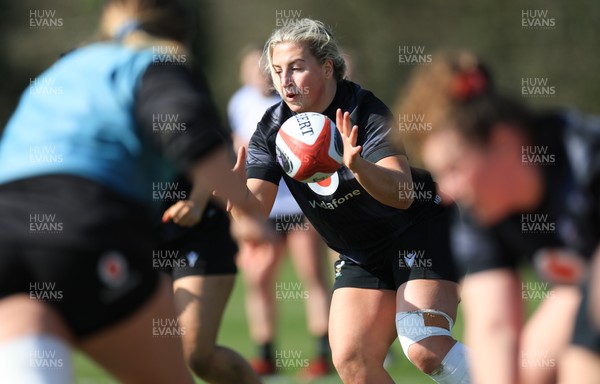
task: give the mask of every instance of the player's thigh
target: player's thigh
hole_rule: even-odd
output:
[[[172,270],[174,296],[177,315],[183,329],[184,350],[187,358],[192,354],[204,353],[206,357],[212,354],[215,347],[216,339],[223,312],[233,287],[237,269],[235,261],[235,257],[238,247],[229,234],[229,222],[223,217],[216,216],[206,221],[204,225],[191,231],[185,236],[170,244],[172,248],[177,250],[180,256],[178,267]]]
[[[173,382],[191,384],[193,381],[184,363],[180,332],[175,316],[171,280],[166,276],[161,276],[161,280],[155,293],[132,315],[115,325],[86,338],[80,342],[80,348],[119,380],[124,383],[140,383],[155,384]]]
[[[247,284],[258,285],[274,277],[280,266],[282,261],[285,249],[285,242],[283,237],[277,236],[275,241],[270,243],[258,244],[251,244],[247,243],[241,245],[237,262],[238,266],[243,273],[244,280]]]
[[[562,384],[595,384],[600,383],[600,354],[583,347],[575,345],[570,345],[562,355],[558,369],[559,373],[559,377],[558,382]]]
[[[54,335],[70,343],[74,342],[73,336],[61,317],[57,311],[49,305],[39,300],[32,300],[27,294],[14,294],[0,299],[0,343],[16,337],[32,334],[49,334]]]
[[[581,301],[578,306],[575,318],[574,330],[569,345],[566,350],[561,356],[558,364],[560,383],[581,383],[585,384],[590,383],[600,383],[600,331],[595,325],[592,316],[590,303],[591,297],[590,286],[589,282],[581,286]]]
[[[454,282],[446,280],[422,279],[408,281],[400,286],[397,293],[397,308],[398,312],[405,312],[414,311],[420,309],[432,309],[444,312],[456,321],[457,308],[459,301],[459,285]]]
[[[395,316],[395,300],[394,291],[386,290],[355,288],[339,288],[334,291],[332,298],[329,323],[329,334],[332,351],[335,359],[336,355],[342,359],[351,356],[356,356],[362,359],[371,359],[382,362],[389,348],[396,336],[396,332],[394,320]]]
[[[571,338],[575,322],[575,318],[580,301],[579,288],[562,286],[549,291],[547,298],[540,304],[525,326],[522,333],[519,354],[522,370],[521,376],[523,382],[534,382],[538,383],[553,382],[556,372],[556,364],[560,355],[567,347]]]
[[[173,285],[176,311],[181,325],[185,331],[183,337],[185,353],[209,353],[214,350],[219,328],[226,305],[234,285],[235,279],[235,274],[227,274],[223,275],[192,275],[180,278],[174,281]]]

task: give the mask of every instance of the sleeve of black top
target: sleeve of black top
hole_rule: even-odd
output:
[[[263,122],[259,122],[258,126],[251,139],[248,146],[246,165],[247,177],[259,179],[268,181],[278,185],[282,176],[282,170],[269,149],[268,128]]]
[[[216,148],[226,144],[230,144],[230,138],[221,125],[217,112],[205,82],[200,76],[194,76],[187,67],[175,64],[156,63],[149,66],[143,76],[136,96],[135,113],[142,137],[152,143],[166,158],[174,163],[180,171],[186,171],[198,160]],[[168,119],[168,123],[163,122]]]
[[[385,105],[385,104],[369,92],[361,101],[357,107],[357,115],[360,116],[358,121],[359,131],[358,144],[362,145],[362,149],[361,156],[370,162],[375,163],[382,159],[390,156],[405,155],[404,148],[400,146],[394,141],[395,131],[397,127],[391,111]]]

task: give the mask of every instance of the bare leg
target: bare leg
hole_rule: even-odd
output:
[[[382,366],[388,350],[396,335],[394,322],[395,310],[395,292],[387,290],[376,290],[353,288],[341,288],[334,291],[331,305],[329,327],[329,334],[334,364],[344,384],[386,384],[393,383],[392,379]]]
[[[53,307],[37,300],[31,300],[25,293],[6,297],[0,300],[0,361],[0,382],[15,383],[56,383],[67,384],[73,382],[73,366],[71,352],[74,339],[60,315],[55,311]]]
[[[48,334],[53,335],[61,339],[70,344],[76,343],[73,336],[64,322],[61,316],[51,307],[45,304],[41,301],[31,300],[26,294],[20,294],[6,297],[0,300],[0,334],[0,343],[13,338],[29,334]]]
[[[274,245],[268,244],[250,247],[244,244],[238,258],[238,265],[243,272],[243,276],[246,286],[246,307],[251,339],[257,344],[263,344],[272,341],[275,335],[276,314],[274,280],[282,259],[284,247],[283,241],[279,241]]]
[[[559,384],[595,384],[600,383],[600,356],[585,348],[571,345],[566,350],[561,356],[559,368]]]
[[[235,275],[219,275],[215,276],[188,276],[175,280],[174,284],[175,306],[181,325],[186,330],[183,339],[184,355],[189,367],[202,379],[210,383],[260,383],[259,379],[244,358],[234,351],[228,348],[216,345],[219,328],[224,310],[234,285]]]
[[[420,309],[433,309],[443,312],[449,316],[455,321],[459,299],[458,290],[458,284],[450,281],[442,280],[432,280],[421,279],[409,281],[401,285],[397,293],[397,308],[398,312],[405,312],[414,311]],[[431,336],[411,345],[408,351],[408,357],[418,369],[427,374],[429,374],[440,366],[443,359],[456,342],[451,336]]]
[[[154,337],[154,324],[157,319],[168,319],[175,320],[174,303],[170,279],[163,275],[156,293],[136,313],[114,326],[90,337],[80,343],[80,348],[94,359],[121,382],[125,383],[148,384],[159,384],[170,383],[193,384],[193,379],[184,362],[182,343],[179,336],[167,337]]]
[[[325,246],[322,240],[311,225],[309,231],[295,231],[288,234],[287,240],[288,248],[290,249],[294,265],[300,280],[306,284],[306,289],[308,292],[308,298],[305,302],[307,313],[309,332],[313,335],[319,337],[327,334],[330,300],[330,291],[328,285],[326,274],[327,267],[325,263]]]

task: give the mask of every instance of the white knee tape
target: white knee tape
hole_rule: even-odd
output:
[[[53,336],[36,334],[9,340],[0,343],[0,383],[54,384],[68,384],[73,383],[72,355],[69,346],[59,339]]]
[[[396,326],[399,340],[405,355],[408,359],[408,350],[411,345],[431,336],[451,336],[451,330],[453,326],[453,321],[446,313],[435,310],[416,310],[418,311],[404,312],[400,312],[396,313]],[[434,314],[442,316],[448,321],[449,329],[431,326],[425,326],[424,314]]]
[[[429,375],[437,384],[471,384],[468,362],[467,361],[467,350],[464,345],[459,342],[457,342],[449,351],[438,368]]]

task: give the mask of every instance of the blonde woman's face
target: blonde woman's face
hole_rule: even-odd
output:
[[[272,53],[272,66],[271,71],[274,85],[283,100],[291,110],[297,113],[302,112],[322,112],[327,108],[330,101],[325,98],[326,81],[333,81],[333,68],[330,61],[320,65],[305,44],[289,43],[284,42],[274,46]]]

